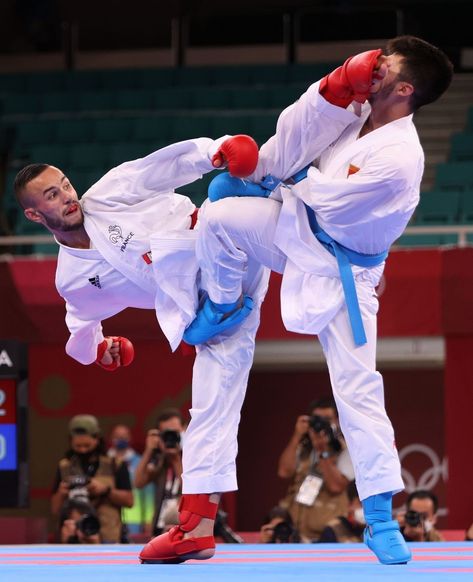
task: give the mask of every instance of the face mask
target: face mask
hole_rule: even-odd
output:
[[[434,525],[432,522],[432,521],[426,519],[425,521],[424,519],[424,529],[426,533],[428,533],[433,529]]]
[[[129,441],[126,439],[117,439],[114,441],[115,447],[118,450],[125,450],[127,449],[129,445]]]
[[[363,509],[361,506],[360,508],[356,508],[354,511],[354,518],[356,522],[362,525],[366,524],[365,519]]]

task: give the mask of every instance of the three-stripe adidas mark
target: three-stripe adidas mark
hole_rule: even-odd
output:
[[[100,289],[101,289],[101,286],[99,274],[95,276],[88,279],[90,283]]]

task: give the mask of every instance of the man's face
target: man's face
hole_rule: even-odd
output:
[[[79,435],[73,435],[71,439],[71,447],[74,452],[79,454],[86,455],[94,451],[97,446],[99,441],[98,438],[86,434],[82,435],[78,434]]]
[[[410,510],[416,511],[425,517],[423,518],[435,523],[437,517],[434,510],[434,505],[431,499],[427,498],[423,499],[413,498],[408,508]]]
[[[379,61],[378,75],[381,79],[374,79],[372,86],[370,90],[371,95],[368,100],[373,105],[384,101],[396,95],[402,95],[402,91],[405,91],[405,86],[407,85],[412,88],[410,84],[401,80],[402,76],[402,65],[404,57],[396,53],[389,55],[380,55]]]
[[[333,408],[329,407],[325,408],[317,408],[313,409],[312,414],[314,416],[320,416],[332,425],[332,427],[338,427],[338,420],[336,412]]]
[[[27,205],[25,209],[25,215],[28,219],[42,224],[53,232],[67,232],[77,230],[82,227],[84,219],[82,209],[78,201],[77,193],[65,175],[57,168],[50,166],[26,185],[25,190]]]
[[[167,420],[163,421],[162,420],[159,424],[158,431],[162,432],[166,430],[171,430],[179,432],[179,433],[183,431],[183,426],[179,418],[177,417],[173,417]]]

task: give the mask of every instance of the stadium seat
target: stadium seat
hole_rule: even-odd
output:
[[[250,71],[252,84],[259,85],[274,85],[287,83],[288,81],[289,68],[284,65],[261,65],[257,66],[253,66]]]
[[[137,69],[119,69],[117,70],[105,70],[99,72],[99,80],[101,88],[105,90],[110,90],[141,89],[141,72]]]
[[[216,116],[212,116],[210,123],[210,137],[215,139],[224,135],[249,134],[251,135],[250,122],[250,117],[246,115],[223,114]]]
[[[465,224],[473,224],[473,191],[467,191],[460,194],[460,205],[459,222]]]
[[[65,144],[71,144],[83,142],[89,142],[93,137],[93,124],[91,120],[87,119],[62,119],[54,122],[54,141]]]
[[[276,88],[271,92],[270,97],[270,106],[274,108],[282,110],[293,103],[304,93],[306,88],[299,85],[292,85],[294,86],[280,87]]]
[[[23,151],[34,145],[39,145],[45,143],[49,143],[53,140],[57,122],[55,121],[30,121],[18,123],[13,125],[14,133],[14,151]]]
[[[230,107],[232,103],[231,100],[231,92],[228,90],[220,88],[204,87],[199,88],[193,88],[191,95],[191,107],[194,109],[200,109],[204,110],[211,109],[225,109]]]
[[[231,90],[231,98],[230,105],[232,109],[267,109],[270,105],[270,100],[271,92],[276,89],[268,87],[260,88],[256,88],[252,86],[248,86],[244,88],[236,88]]]
[[[450,244],[456,244],[458,237],[454,234],[421,234],[417,235],[402,235],[394,244],[394,246],[411,247],[435,247]]]
[[[39,98],[41,110],[42,113],[76,112],[78,106],[76,93],[67,91],[63,91],[61,92],[51,92],[42,94]]]
[[[165,142],[170,143],[172,134],[172,130],[174,118],[169,116],[162,116],[158,117],[148,117],[138,118],[134,120],[132,131],[132,135],[133,139],[140,141],[148,140],[154,142]]]
[[[176,85],[184,87],[198,87],[213,85],[213,67],[197,66],[195,67],[185,67],[177,69],[175,75],[175,81]]]
[[[102,86],[101,81],[101,71],[75,71],[73,72],[68,72],[65,77],[65,89],[69,91],[79,92],[99,90]]]
[[[107,146],[100,144],[88,143],[90,144],[76,144],[71,147],[68,167],[75,169],[93,170],[99,167],[107,167],[109,164],[109,155]]]
[[[215,67],[213,70],[213,84],[220,86],[242,86],[246,87],[254,82],[253,79],[252,67],[236,66],[226,66],[224,67]]]
[[[104,112],[116,110],[117,95],[117,91],[85,91],[87,92],[82,92],[77,96],[78,104],[78,109],[83,112]]]
[[[252,116],[250,120],[250,135],[260,144],[265,141],[274,134],[276,129],[276,125],[279,113],[273,114],[263,115],[261,114]]]
[[[37,96],[24,93],[9,93],[0,100],[1,111],[2,117],[21,114],[26,115],[32,115],[40,112],[40,101]]]
[[[116,166],[125,162],[141,158],[151,153],[148,143],[138,142],[124,142],[122,143],[116,143],[109,146],[108,157],[108,161],[111,166]]]
[[[27,89],[27,75],[21,74],[0,74],[0,95],[5,95],[9,93],[25,93]]]
[[[134,120],[132,119],[113,118],[111,119],[98,119],[93,122],[93,137],[94,141],[102,143],[111,143],[119,141],[125,141],[133,138]]]
[[[288,75],[288,80],[293,83],[302,83],[300,82],[314,83],[332,71],[342,63],[329,63],[300,63],[292,65],[290,67]]]
[[[45,93],[58,92],[64,92],[66,89],[66,74],[60,71],[51,72],[31,73],[26,76],[25,83],[26,87],[25,88],[28,93],[36,95],[40,95]]]
[[[156,90],[154,97],[154,107],[158,109],[182,109],[189,108],[191,103],[191,90],[184,88],[168,88],[160,90]]]
[[[451,162],[443,163],[438,165],[436,174],[435,187],[441,190],[458,191],[465,191],[473,188],[473,162],[462,161],[464,162]]]
[[[60,144],[44,144],[31,147],[29,154],[29,163],[44,163],[56,166],[62,169],[67,170],[70,160],[70,153],[68,148]]]
[[[173,87],[175,84],[175,79],[177,70],[173,68],[163,68],[159,69],[146,69],[140,70],[140,87],[144,89],[162,90],[163,89]]]
[[[414,221],[416,225],[427,224],[453,224],[457,222],[459,214],[459,207],[460,193],[451,191],[453,192],[426,192],[421,195],[420,202],[415,212]]]
[[[172,133],[171,140],[174,142],[201,137],[207,137],[210,135],[211,127],[210,117],[206,116],[177,116],[173,119],[172,128]]]
[[[125,90],[117,91],[116,100],[116,110],[137,110],[146,111],[154,109],[154,95],[153,91],[141,89],[139,90]]]
[[[452,136],[451,143],[450,160],[454,162],[457,161],[469,161],[473,162],[473,133],[461,132],[463,133],[458,133]]]

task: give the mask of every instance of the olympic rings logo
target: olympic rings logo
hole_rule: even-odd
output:
[[[418,443],[413,443],[405,447],[399,451],[399,457],[402,467],[401,472],[407,493],[410,493],[418,489],[433,490],[440,479],[447,480],[448,476],[448,466],[446,458],[441,459],[435,451],[430,447],[426,445]],[[417,482],[413,474],[403,467],[403,462],[410,454],[418,454],[426,456],[430,462],[431,466],[420,476]]]

